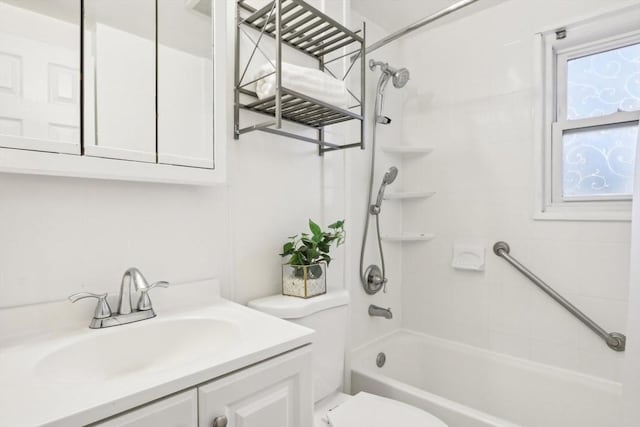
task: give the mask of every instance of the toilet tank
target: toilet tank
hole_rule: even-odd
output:
[[[276,295],[251,301],[247,304],[252,308],[296,323],[314,330],[316,334],[313,344],[312,356],[313,360],[314,401],[318,401],[341,389],[343,384],[344,363],[348,325],[348,311],[349,295],[346,291],[333,291],[323,295],[307,299],[281,295]]]

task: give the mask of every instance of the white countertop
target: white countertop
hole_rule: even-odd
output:
[[[61,426],[82,425],[100,420],[170,394],[199,384],[274,356],[311,343],[313,338],[313,331],[217,297],[202,306],[176,309],[172,312],[159,310],[156,318],[121,326],[97,330],[92,330],[85,326],[76,326],[54,331],[0,341],[0,425],[13,427],[42,425]],[[176,321],[223,325],[224,334],[214,328],[193,340],[182,343],[166,342],[167,360],[164,367],[163,354],[156,355],[156,368],[150,371],[137,368],[129,372],[120,373],[115,378],[95,378],[67,376],[43,368],[42,361],[59,350],[77,343],[90,342],[100,336],[103,344],[113,338],[114,334],[125,333],[142,336],[149,330],[150,340],[161,339],[162,328]],[[142,340],[128,348],[115,348],[111,350],[125,356],[144,350],[145,342]],[[77,354],[78,359],[69,362],[91,367],[92,361],[82,359],[82,354]],[[198,342],[193,353],[187,351],[189,344]],[[178,344],[182,345],[178,356],[173,352]]]

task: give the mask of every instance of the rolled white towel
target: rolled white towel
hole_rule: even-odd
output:
[[[324,102],[344,109],[348,108],[350,101],[350,95],[347,90],[345,82],[337,79],[319,70],[282,62],[282,87],[295,91]],[[256,81],[256,93],[259,99],[264,99],[274,95],[276,87],[276,77],[274,71],[274,67],[269,63],[265,63],[258,70],[255,76]]]

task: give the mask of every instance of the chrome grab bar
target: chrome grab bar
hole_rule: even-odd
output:
[[[510,247],[506,242],[501,241],[494,243],[493,250],[496,255],[503,258],[548,295],[566,309],[595,333],[602,338],[611,349],[621,352],[625,350],[626,338],[623,334],[616,332],[609,333],[600,326],[537,276],[510,255]]]

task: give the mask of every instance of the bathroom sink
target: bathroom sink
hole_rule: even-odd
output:
[[[232,323],[215,319],[184,318],[163,321],[158,319],[105,329],[88,331],[79,338],[45,355],[36,365],[36,372],[39,376],[58,382],[72,383],[117,380],[124,376],[178,368],[204,358],[215,356],[238,345],[240,341],[236,326]],[[224,346],[216,345],[224,342]]]
[[[217,280],[209,279],[164,289],[156,294],[153,301],[157,316],[146,320],[100,329],[88,328],[92,306],[75,306],[62,302],[14,308],[2,313],[0,333],[0,426],[26,426],[45,425],[53,427],[89,425],[146,403],[202,384],[312,343],[314,331],[258,312],[220,297],[220,286]],[[10,335],[6,332],[15,328],[19,326],[18,334]]]

